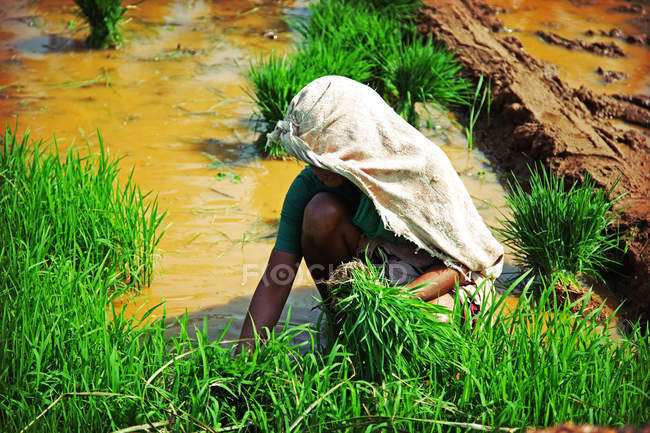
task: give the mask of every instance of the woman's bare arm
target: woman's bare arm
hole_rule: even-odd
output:
[[[300,255],[283,252],[273,248],[264,273],[257,286],[250,304],[249,309],[243,324],[240,338],[244,346],[255,347],[254,338],[257,333],[264,337],[263,328],[271,328],[275,326],[281,314],[294,281],[301,258]],[[237,351],[241,350],[240,346]]]
[[[431,267],[424,273],[407,285],[407,288],[412,288],[423,285],[413,293],[424,301],[429,302],[444,295],[450,291],[455,287],[457,280],[460,284],[466,280],[461,273],[454,269],[448,267],[441,263],[437,263]]]

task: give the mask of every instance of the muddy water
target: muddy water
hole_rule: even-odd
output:
[[[296,161],[268,161],[255,157],[251,119],[254,107],[246,93],[248,84],[245,75],[250,61],[269,51],[287,52],[294,37],[283,23],[282,14],[305,13],[300,5],[249,1],[148,1],[130,10],[126,46],[120,50],[91,52],[82,48],[85,31],[74,14],[72,2],[4,0],[0,15],[0,119],[13,121],[18,114],[20,131],[30,127],[32,137],[57,137],[62,150],[74,145],[83,149],[86,142],[97,149],[97,128],[112,155],[122,155],[123,180],[135,166],[134,178],[143,190],[152,190],[158,197],[160,208],[168,210],[167,231],[160,246],[161,260],[152,285],[131,301],[123,299],[116,305],[135,315],[163,301],[168,318],[188,313],[192,322],[200,323],[207,316],[211,335],[220,331],[232,319],[228,337],[237,337],[249,301],[272,247],[283,197],[293,177],[303,168]],[[498,178],[478,151],[467,152],[465,139],[444,112],[433,115],[438,128],[424,132],[440,144],[452,160],[487,222],[493,225],[505,202]],[[302,267],[289,301],[292,322],[314,321],[317,293],[306,270]],[[218,169],[212,168],[207,153],[226,164]]]
[[[559,76],[574,88],[584,85],[589,89],[601,93],[650,94],[650,54],[647,47],[630,44],[615,38],[600,36],[585,36],[590,29],[599,35],[601,31],[608,32],[615,27],[627,34],[647,33],[648,29],[632,22],[639,14],[613,12],[612,9],[618,6],[630,6],[630,2],[611,0],[594,0],[584,1],[550,0],[543,1],[527,0],[485,0],[489,5],[501,7],[505,11],[497,16],[508,30],[503,34],[517,37],[521,41],[525,50],[536,58],[557,66]],[[570,40],[579,39],[589,43],[598,42],[615,42],[627,55],[622,58],[612,58],[585,52],[568,50],[561,47],[548,44],[534,33],[539,30],[552,32]],[[607,71],[625,72],[629,78],[607,84],[596,71],[599,67]]]

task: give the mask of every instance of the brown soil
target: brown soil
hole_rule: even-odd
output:
[[[573,50],[587,51],[596,54],[611,57],[624,57],[626,54],[616,43],[612,42],[607,43],[601,42],[587,43],[581,40],[572,40],[564,38],[552,32],[540,30],[534,33],[550,44],[561,46],[568,49]]]
[[[595,71],[602,76],[605,82],[610,83],[628,78],[628,75],[623,72],[619,71],[614,71],[604,70],[601,66]]]
[[[593,314],[596,322],[600,323],[604,321],[608,318],[605,308],[599,309],[605,301],[598,295],[589,291],[573,281],[563,282],[559,281],[555,283],[555,290],[558,296],[558,300],[562,303],[567,302],[573,305],[570,309],[575,313],[582,313],[582,316],[587,317]]]
[[[618,39],[627,43],[632,44],[640,45],[644,46],[650,44],[650,37],[646,33],[632,34],[627,34],[622,30],[617,28],[613,28],[607,32],[602,30],[597,32],[593,30],[590,30],[585,33],[586,36],[594,36],[596,35],[609,37]]]
[[[650,112],[643,97],[615,97],[595,94],[585,89],[572,89],[557,76],[555,68],[528,55],[516,38],[495,35],[502,27],[491,7],[477,0],[427,0],[416,20],[419,31],[444,42],[465,66],[465,73],[475,81],[482,75],[491,79],[492,104],[489,122],[484,115],[476,127],[484,149],[503,170],[512,171],[520,178],[527,179],[527,165],[539,161],[570,181],[581,180],[587,170],[600,187],[610,187],[621,177],[614,190],[615,194],[628,193],[617,206],[624,211],[619,219],[621,228],[632,234],[632,239],[624,261],[624,272],[630,277],[610,279],[610,288],[627,300],[627,313],[633,316],[650,317],[650,196],[650,150],[647,138],[635,130],[616,128],[603,118],[615,117],[646,127],[650,126]]]

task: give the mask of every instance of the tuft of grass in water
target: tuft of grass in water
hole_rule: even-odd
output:
[[[470,83],[458,75],[461,65],[453,59],[454,55],[429,39],[424,42],[416,41],[412,44],[405,47],[400,43],[392,45],[389,52],[380,54],[384,60],[382,64],[387,89],[392,93],[392,101],[396,111],[412,124],[417,126],[419,120],[414,103],[432,101],[443,106],[453,104],[467,104],[470,93]]]
[[[359,8],[369,9],[378,14],[392,17],[396,20],[401,21],[406,21],[412,19],[413,15],[422,4],[421,0],[345,0],[344,2],[349,5]]]
[[[122,187],[117,183],[118,159],[110,160],[105,151],[102,138],[98,131],[99,154],[83,157],[73,150],[64,155],[59,154],[54,143],[48,144],[40,141],[29,147],[29,132],[20,140],[7,125],[4,135],[4,151],[0,160],[2,177],[8,181],[3,184],[3,214],[8,218],[3,227],[6,239],[31,245],[38,244],[45,264],[56,262],[59,258],[72,256],[75,262],[83,259],[98,263],[104,262],[106,268],[118,271],[117,278],[140,286],[149,284],[153,270],[153,253],[160,239],[159,229],[164,213],[159,215],[156,199],[147,204],[148,194],[144,194],[132,182],[132,172]]]
[[[123,45],[123,40],[119,28],[121,22],[126,11],[126,8],[122,6],[123,0],[74,0],[75,4],[79,7],[79,15],[90,27],[90,33],[86,40],[88,47],[94,49],[114,48]]]
[[[285,154],[283,148],[276,144],[269,147],[266,142],[266,134],[272,131],[278,121],[283,119],[287,108],[293,97],[308,83],[321,76],[335,74],[345,76],[363,82],[367,81],[371,76],[369,66],[361,60],[365,52],[360,48],[343,55],[332,45],[328,45],[322,42],[318,42],[302,48],[297,56],[281,58],[274,53],[251,68],[249,74],[253,87],[250,93],[257,106],[257,114],[260,120],[256,126],[256,130],[262,133],[258,142],[258,147],[260,151],[272,157],[281,157]]]
[[[104,84],[105,87],[112,87],[112,81],[108,72],[106,69],[103,69],[101,74],[92,79],[88,80],[78,81],[70,81],[57,84],[52,84],[51,87],[55,88],[59,88],[74,89],[87,87],[96,85],[97,84]]]
[[[241,182],[241,178],[228,167],[227,164],[222,161],[215,156],[206,152],[202,152],[203,155],[207,157],[211,161],[208,167],[219,171],[218,172],[216,178],[220,180],[228,178],[234,183],[238,183]]]
[[[565,274],[602,280],[601,273],[608,266],[616,264],[615,254],[620,253],[620,242],[618,230],[614,230],[613,223],[619,213],[613,211],[613,204],[622,197],[610,198],[615,184],[608,190],[597,189],[594,182],[587,173],[582,183],[574,183],[567,191],[563,178],[557,176],[543,168],[530,168],[530,192],[525,192],[518,181],[509,182],[510,192],[506,198],[513,215],[500,221],[502,225],[497,231],[507,245],[512,246],[514,258],[520,266],[532,269],[543,278],[559,274]]]
[[[472,150],[474,141],[473,135],[474,127],[483,108],[487,100],[487,107],[488,117],[489,117],[491,101],[491,88],[489,80],[485,85],[483,75],[481,75],[477,83],[471,102],[467,126],[463,127],[468,143],[468,149]]]
[[[272,157],[285,155],[283,149],[276,143],[267,148],[265,135],[273,129],[278,120],[282,119],[290,101],[300,89],[314,79],[327,74],[343,75],[371,86],[411,123],[417,126],[417,115],[414,108],[414,103],[433,100],[441,104],[462,103],[470,96],[469,83],[455,75],[461,67],[453,60],[453,55],[430,42],[424,42],[416,36],[413,25],[406,18],[419,6],[419,2],[407,0],[398,2],[374,1],[370,5],[365,2],[336,0],[326,0],[310,5],[310,18],[294,18],[288,22],[302,36],[302,41],[294,55],[281,59],[274,55],[252,64],[249,75],[252,85],[250,93],[257,106],[257,115],[260,120],[257,131],[262,133],[259,142],[259,150]]]

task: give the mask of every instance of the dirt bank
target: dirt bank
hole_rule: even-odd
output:
[[[616,117],[644,126],[650,126],[650,113],[642,98],[597,95],[583,88],[573,89],[558,77],[555,66],[543,63],[527,54],[515,37],[501,37],[496,34],[502,27],[491,7],[476,0],[428,0],[416,19],[419,31],[442,41],[452,50],[458,53],[458,58],[466,66],[465,73],[475,79],[482,75],[491,79],[493,101],[489,123],[485,115],[477,126],[479,137],[486,151],[502,169],[526,178],[528,164],[539,161],[571,180],[581,179],[587,170],[601,187],[609,187],[621,176],[614,193],[629,193],[619,207],[624,209],[620,222],[622,228],[631,232],[633,236],[624,264],[628,278],[612,278],[610,287],[623,298],[627,299],[628,314],[650,317],[650,227],[648,223],[650,216],[650,152],[648,140],[638,131],[615,127],[605,118]]]

